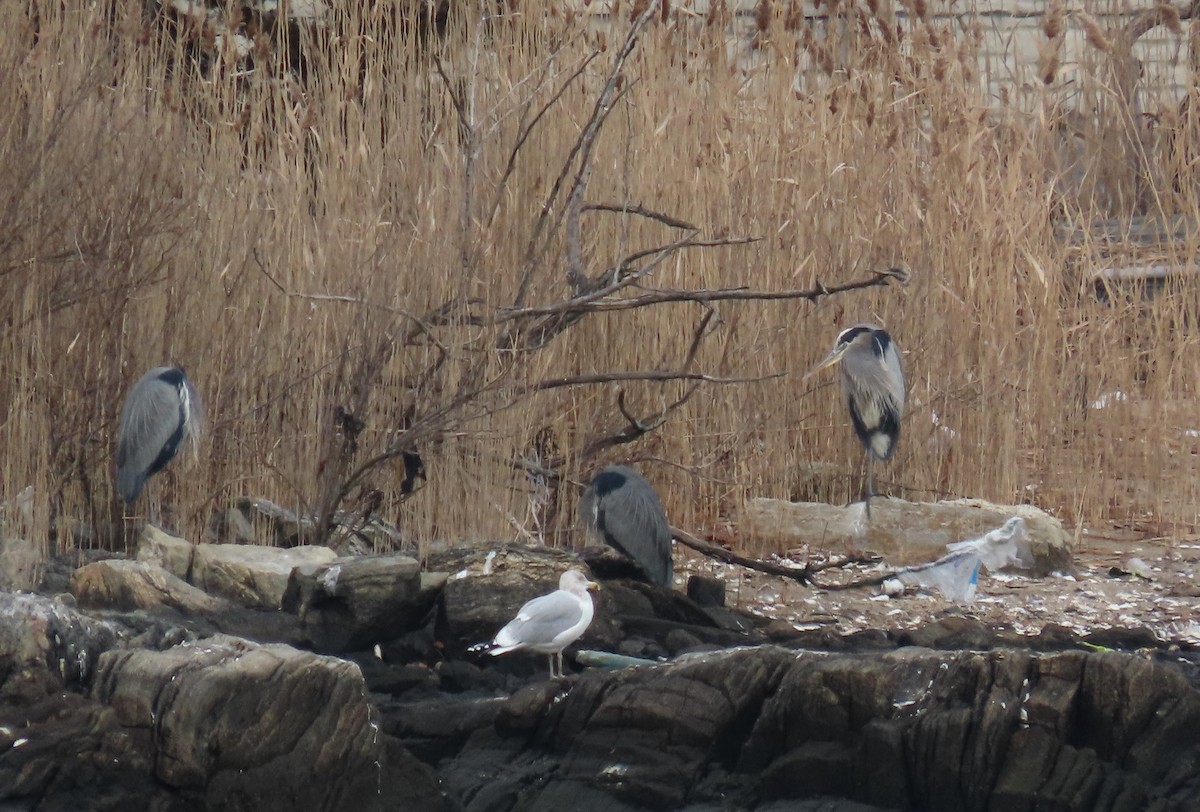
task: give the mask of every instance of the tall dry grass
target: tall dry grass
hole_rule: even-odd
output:
[[[150,487],[177,508],[178,529],[199,538],[211,513],[241,495],[263,496],[307,513],[370,502],[420,543],[532,536],[570,544],[576,490],[568,483],[551,513],[517,461],[554,450],[560,473],[576,482],[599,461],[633,461],[659,486],[674,524],[714,530],[750,495],[845,501],[858,492],[861,458],[831,376],[809,387],[799,379],[845,325],[867,319],[886,325],[905,351],[910,403],[897,458],[876,476],[891,493],[917,499],[960,496],[1035,503],[1074,523],[1132,522],[1155,532],[1187,532],[1196,526],[1196,390],[1195,286],[1175,283],[1162,296],[1098,301],[1086,273],[1111,255],[1141,262],[1149,250],[1090,222],[1150,215],[1196,222],[1195,103],[1154,96],[1133,77],[1106,3],[1086,15],[1048,16],[1039,70],[1045,81],[994,97],[982,68],[983,24],[969,17],[937,17],[938,4],[835,4],[833,17],[806,21],[792,5],[762,3],[755,18],[673,12],[645,29],[591,155],[586,201],[643,206],[696,224],[701,238],[757,236],[757,243],[675,251],[643,280],[647,288],[797,289],[846,282],[901,263],[913,280],[818,301],[719,301],[691,369],[758,382],[702,385],[657,430],[589,457],[586,448],[627,428],[612,382],[526,393],[543,380],[682,367],[707,308],[693,301],[585,315],[540,349],[508,350],[504,308],[557,303],[570,295],[571,244],[560,195],[542,227],[542,207],[577,145],[636,7],[599,22],[560,4],[516,8],[481,21],[488,4],[456,3],[442,35],[369,4],[333,24],[257,40],[252,72],[235,55],[230,30],[166,25],[132,0],[83,7],[33,0],[0,5],[0,369],[0,484],[5,500],[32,484],[38,533],[70,537],[77,519],[100,532],[114,519],[112,453],[122,393],[150,365],[182,363],[206,400],[210,423],[196,463],[175,464]],[[579,220],[582,268],[595,277],[626,255],[679,238],[663,223],[621,212],[586,211]],[[428,487],[402,499],[398,461],[362,470],[363,462],[411,437],[428,466]],[[629,413],[650,420],[689,391],[689,381],[621,383]],[[1194,263],[1197,232],[1187,225],[1161,258],[1174,264]],[[1195,21],[1160,24],[1190,50]],[[1091,402],[1118,390],[1127,397],[1100,411]],[[359,435],[335,418],[339,407],[363,424]],[[286,61],[289,49],[307,54],[302,76]],[[1084,42],[1067,60],[1061,30]]]

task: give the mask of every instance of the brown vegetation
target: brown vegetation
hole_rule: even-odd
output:
[[[486,4],[453,4],[440,37],[374,11],[284,36],[250,29],[252,66],[237,57],[231,30],[147,18],[138,0],[85,4],[0,3],[0,490],[5,501],[32,484],[34,534],[71,515],[98,527],[113,514],[113,440],[122,393],[146,368],[171,360],[186,367],[206,401],[210,423],[197,461],[177,464],[151,486],[179,506],[178,528],[198,537],[211,511],[249,493],[327,517],[335,508],[374,509],[422,542],[536,535],[567,544],[577,491],[569,485],[548,502],[529,479],[544,466],[576,483],[603,461],[631,461],[659,486],[673,524],[708,533],[750,495],[845,501],[857,492],[861,455],[830,377],[809,389],[799,379],[845,325],[864,319],[885,324],[905,351],[910,403],[897,458],[877,475],[879,490],[918,499],[965,495],[1038,504],[1073,522],[1147,523],[1157,533],[1196,525],[1197,382],[1195,285],[1171,283],[1153,300],[1119,293],[1099,302],[1088,272],[1109,261],[1191,266],[1197,247],[1196,102],[1152,94],[1131,55],[1138,37],[1154,28],[1189,52],[1198,24],[1184,8],[1137,20],[1053,12],[1033,84],[990,98],[982,73],[979,21],[938,15],[940,4],[822,3],[829,18],[804,19],[790,3],[759,3],[744,20],[717,2],[708,16],[629,3],[607,22],[521,2],[481,21]],[[1121,228],[1085,225],[1136,216],[1184,222],[1171,242],[1146,248]],[[429,484],[403,496],[403,451],[422,454]],[[903,287],[873,273],[896,265],[912,272]],[[867,287],[833,296],[802,296],[860,280]],[[1067,72],[1063,39],[1086,40]],[[1100,411],[1090,404],[1118,389],[1128,397]],[[731,292],[741,288],[790,294],[778,300]],[[837,476],[811,476],[817,462],[835,463]]]

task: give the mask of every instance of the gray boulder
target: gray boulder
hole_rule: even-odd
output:
[[[300,566],[293,570],[282,603],[284,609],[299,615],[305,635],[316,650],[331,653],[360,650],[425,624],[447,577],[444,573],[421,573],[420,563],[406,555],[343,557],[327,563]]]
[[[1055,571],[1070,571],[1072,567],[1071,539],[1058,519],[1031,505],[998,505],[981,500],[967,499],[925,503],[876,496],[871,502],[871,519],[866,522],[861,502],[839,507],[823,503],[798,503],[762,498],[749,499],[738,521],[742,532],[749,539],[772,544],[784,549],[803,544],[835,549],[843,547],[877,552],[891,565],[914,565],[933,561],[946,554],[946,544],[974,538],[1001,527],[1010,517],[1019,516],[1025,520],[1034,561],[1029,573],[1040,576]]]

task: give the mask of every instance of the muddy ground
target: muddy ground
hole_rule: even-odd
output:
[[[695,573],[723,577],[727,583],[727,603],[793,624],[797,630],[827,629],[841,635],[869,629],[914,629],[954,613],[977,619],[992,628],[1011,630],[1021,634],[1036,634],[1051,623],[1082,635],[1105,629],[1146,629],[1158,640],[1200,649],[1200,579],[1196,578],[1200,555],[1200,537],[1164,539],[1126,531],[1083,533],[1074,553],[1075,571],[1036,579],[1002,573],[981,573],[974,601],[957,605],[938,593],[909,587],[901,594],[889,597],[877,586],[835,592],[812,589],[789,580],[699,558],[687,559],[678,569],[684,575]],[[848,568],[839,578],[857,580],[884,573],[888,568],[882,564]],[[801,549],[790,552],[792,561],[819,560],[841,552]]]

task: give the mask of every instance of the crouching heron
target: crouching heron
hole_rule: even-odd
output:
[[[481,644],[494,656],[517,650],[528,650],[548,654],[551,679],[564,676],[562,651],[583,634],[593,620],[594,606],[589,591],[599,588],[578,569],[569,569],[561,575],[558,590],[531,600],[524,604],[513,619],[498,632],[491,644]]]
[[[194,388],[182,368],[165,366],[152,369],[136,382],[126,397],[121,414],[116,459],[118,493],[127,504],[132,504],[138,497],[148,479],[163,469],[176,455],[182,443],[186,441],[195,446],[200,434],[202,421],[202,405]]]
[[[824,360],[805,375],[805,380],[824,368],[840,362],[842,391],[857,435],[866,450],[867,462],[866,485],[864,500],[867,516],[871,515],[868,501],[873,494],[873,462],[890,460],[898,442],[905,398],[905,381],[898,347],[885,330],[873,324],[863,323],[844,329],[838,336],[833,349]]]
[[[580,501],[580,517],[584,524],[603,541],[634,562],[650,582],[668,588],[672,586],[673,566],[670,529],[661,503],[652,486],[641,474],[629,467],[617,465],[603,468],[592,480]]]

